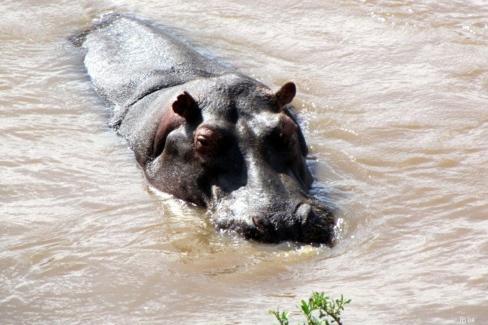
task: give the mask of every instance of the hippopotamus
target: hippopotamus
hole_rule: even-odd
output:
[[[310,194],[313,178],[306,161],[308,150],[304,136],[297,120],[296,111],[290,104],[296,95],[296,85],[290,81],[275,91],[258,81],[234,69],[216,62],[197,52],[163,28],[128,15],[111,14],[93,23],[87,30],[72,38],[74,44],[84,49],[84,64],[96,91],[113,113],[109,124],[122,136],[126,138],[149,184],[156,189],[192,204],[208,209],[210,221],[217,229],[230,231],[251,240],[267,243],[290,241],[307,244],[332,246],[335,240],[336,221],[330,208]]]

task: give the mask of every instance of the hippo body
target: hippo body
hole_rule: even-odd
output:
[[[91,28],[74,38],[73,42],[86,50],[85,66],[95,88],[100,96],[113,111],[111,124],[129,143],[149,183],[157,189],[211,211],[211,221],[217,228],[234,231],[247,238],[265,242],[296,241],[306,243],[332,245],[334,238],[335,221],[329,208],[308,193],[313,180],[305,161],[308,148],[290,104],[297,90],[291,81],[275,92],[256,80],[206,58],[162,30],[148,23],[128,16],[113,14],[102,19]]]

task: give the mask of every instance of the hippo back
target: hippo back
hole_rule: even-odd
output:
[[[154,91],[182,84],[200,77],[213,77],[234,71],[208,59],[191,49],[188,45],[177,40],[169,34],[141,20],[117,14],[110,14],[102,19],[89,30],[75,37],[72,41],[77,45],[90,49],[85,58],[85,65],[99,96],[112,108],[123,110]]]

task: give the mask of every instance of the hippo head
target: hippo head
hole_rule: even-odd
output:
[[[179,198],[208,208],[212,215],[211,219],[217,228],[234,231],[249,239],[265,242],[296,241],[304,243],[332,245],[334,238],[334,219],[330,210],[308,192],[313,180],[305,160],[307,148],[303,135],[289,104],[295,96],[296,88],[292,82],[287,83],[275,93],[253,79],[235,75],[216,78],[210,83],[198,84],[176,95],[161,120],[155,134],[152,158],[144,168],[147,178],[152,185]]]

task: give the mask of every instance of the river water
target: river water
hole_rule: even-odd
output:
[[[342,316],[343,324],[488,324],[488,0],[401,1],[387,0],[222,1],[130,0],[96,1],[1,1],[0,6],[0,211],[0,324],[273,324],[269,309],[293,311],[292,322],[303,321],[295,307],[315,290],[352,299]],[[315,194],[334,203],[343,228],[337,246],[331,249],[289,244],[271,245],[259,244],[214,231],[203,210],[188,206],[148,187],[128,145],[107,126],[109,112],[93,90],[82,66],[82,54],[66,40],[102,14],[113,11],[127,12],[163,25],[207,55],[277,88],[290,79],[299,86],[294,103],[300,114],[314,160],[310,162],[316,176]]]

